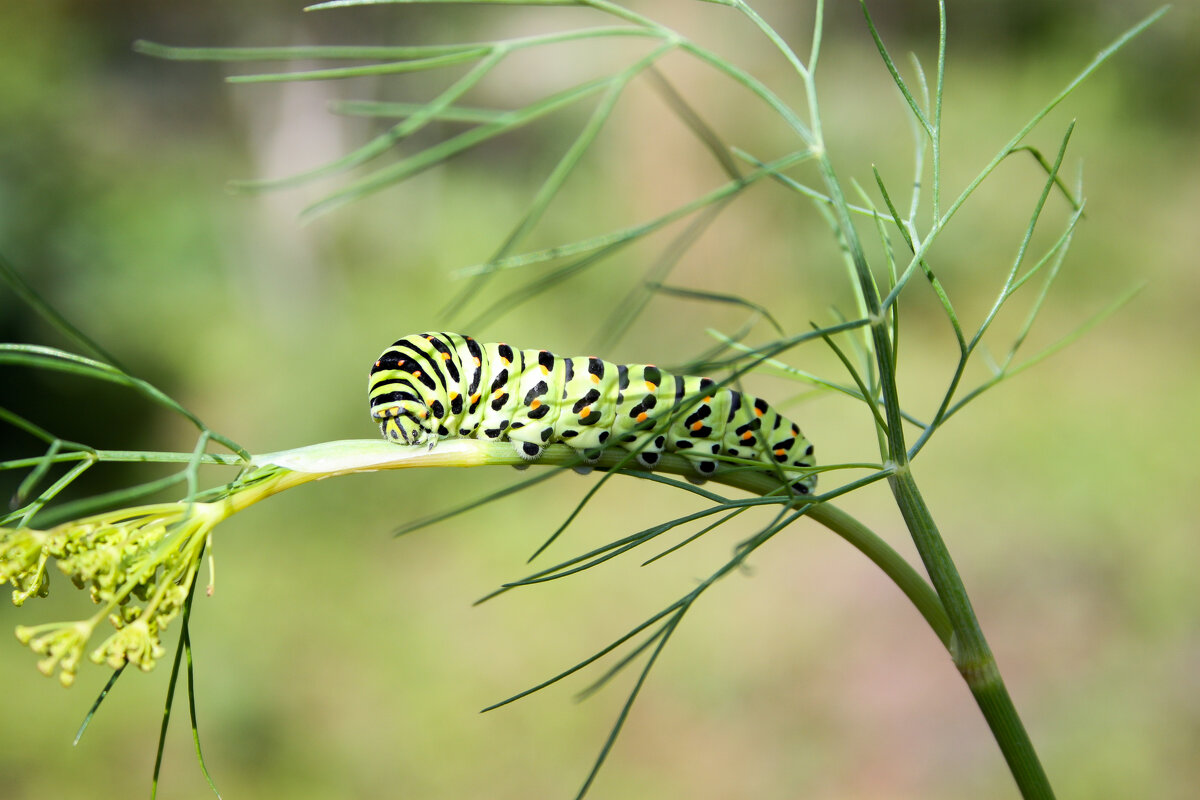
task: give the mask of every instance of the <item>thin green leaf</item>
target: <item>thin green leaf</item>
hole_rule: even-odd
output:
[[[651,291],[668,296],[705,302],[721,303],[735,305],[749,309],[763,318],[782,336],[784,331],[781,325],[765,306],[738,295],[667,285],[660,283],[655,283],[648,286]]]
[[[790,365],[772,356],[759,362],[763,366],[768,367],[786,376],[796,378],[817,388],[836,391],[861,401],[865,399],[855,387],[843,385]],[[708,334],[744,354],[738,358],[749,356],[760,356],[764,348],[752,348],[733,340],[716,330],[708,329]],[[829,333],[847,330],[850,326],[859,327],[866,325],[865,320],[862,320],[822,329]],[[902,409],[901,414],[902,418],[919,428],[925,428],[927,424]]]
[[[620,72],[610,77],[607,90],[587,122],[543,182],[520,221],[499,246],[488,262],[488,266],[509,254],[533,229],[576,166],[591,146],[609,118],[618,101],[631,81],[672,49],[673,45],[668,42]],[[442,312],[447,315],[457,313],[471,297],[481,293],[494,268],[486,267],[456,295]]]
[[[190,463],[193,457],[192,453],[154,451],[131,451],[95,450],[85,445],[62,440],[65,446],[76,447],[80,449],[57,454],[53,459],[57,464],[94,458],[99,462],[146,463]],[[245,461],[236,456],[206,453],[201,458],[201,463],[208,465],[235,466],[244,466]],[[0,462],[0,470],[35,467],[45,456],[32,457],[15,459]]]
[[[601,479],[595,482],[555,531],[548,537],[543,542],[525,562],[530,563],[549,547],[566,529],[615,472],[610,470],[604,474]]]
[[[58,453],[62,445],[60,441],[54,440],[44,455],[19,485],[15,495],[15,504],[21,506],[25,504],[27,498],[45,476],[55,463],[53,459]]]
[[[182,635],[178,643],[169,678],[167,693],[165,700],[163,717],[160,728],[152,777],[152,785],[151,800],[156,798],[163,756],[165,751],[166,734],[168,729],[183,650],[184,641]],[[185,613],[190,601],[189,596],[189,602],[185,604]]]
[[[303,214],[308,217],[325,212],[407,179],[485,141],[533,122],[553,112],[577,102],[609,85],[609,79],[603,78],[583,83],[517,110],[504,114],[494,122],[478,126],[408,157],[389,167],[383,168],[314,204],[305,209]]]
[[[658,641],[651,654],[647,663],[640,673],[580,791],[576,798],[581,798],[585,795],[614,744],[650,671],[692,603],[717,580],[742,564],[749,554],[779,531],[804,514],[803,509],[780,523],[769,527],[750,539],[745,547],[685,597],[673,604],[664,612],[651,619],[657,619],[674,610],[674,616],[657,632],[635,652],[634,657],[646,648],[648,642]],[[626,658],[614,669],[610,669],[599,681],[600,686],[616,675],[619,670],[631,663],[632,658]]]
[[[398,124],[342,157],[319,167],[279,179],[240,181],[234,181],[229,184],[234,190],[254,192],[279,188],[309,181],[322,176],[347,170],[367,162],[388,151],[393,145],[418,131],[488,74],[503,58],[504,52],[493,52],[483,59],[465,75],[428,103],[421,106],[403,122]]]
[[[189,706],[193,709],[192,715],[193,733],[195,733],[194,698],[194,686],[192,682],[188,628],[196,583],[193,576],[183,605],[181,619],[181,631],[172,665],[165,702],[163,718],[160,729],[152,780],[152,789],[151,800],[156,797],[163,755],[165,750],[165,743],[182,657],[186,648],[189,656],[188,677]],[[217,792],[200,753],[199,744],[197,739],[196,747],[202,770],[213,791]],[[167,544],[169,540],[164,540],[163,544]]]
[[[917,119],[909,114],[908,118],[913,141],[913,153],[912,184],[907,224],[911,225],[916,219],[920,205],[921,190],[924,186],[924,170],[926,145],[930,141],[924,134],[924,130]],[[922,63],[915,53],[910,53],[910,61],[920,89],[923,108],[930,108],[930,95],[928,82]],[[935,124],[940,126],[940,108],[934,112],[938,121]],[[945,36],[942,36],[940,48],[944,51]],[[935,140],[940,142],[940,132],[936,131]],[[944,68],[944,62],[939,61],[939,69]],[[939,91],[942,76],[939,71]],[[940,161],[936,166],[940,168]]]
[[[501,489],[477,499],[445,511],[411,521],[393,530],[392,535],[398,537],[437,523],[453,517],[494,501],[511,496],[516,493],[562,473],[562,469],[553,469],[540,472],[515,484]]]
[[[770,177],[790,190],[817,203],[818,207],[827,208],[832,205],[832,199],[826,194],[812,188],[786,175],[775,172]],[[756,167],[763,168],[767,164],[756,157],[737,147],[732,147],[731,151],[739,158]],[[866,207],[848,204],[847,208],[852,213],[864,216],[875,217],[875,212],[871,209]]]
[[[1025,274],[1014,283],[1013,292],[1041,270],[1048,260],[1052,260],[1052,266],[1043,285],[1031,306],[1025,321],[1015,337],[1001,369],[1007,369],[1028,335],[1060,271],[1066,255],[1078,220],[1083,215],[1082,205],[1071,220],[1063,236],[1046,255]]]
[[[606,670],[603,674],[574,695],[577,702],[582,702],[597,693],[646,651],[659,642],[666,632],[674,627],[686,612],[687,604],[679,609],[662,626]]]
[[[947,32],[947,18],[945,0],[938,0],[939,18],[939,32],[937,74],[934,99],[934,133],[931,144],[932,160],[932,180],[931,203],[932,218],[936,220],[940,219],[941,199],[941,149],[942,115],[944,105],[945,63]]]
[[[1046,200],[1055,182],[1073,127],[1073,122],[1062,140],[1055,165],[1044,186],[1004,284],[992,306],[969,343],[962,351],[955,369],[933,420],[917,442],[910,448],[910,452],[918,452],[932,433],[939,426],[960,386],[969,359],[982,342],[984,336],[1001,309],[1020,285],[1039,270],[1043,264],[1057,252],[1065,253],[1065,248],[1082,213],[1082,207],[1078,208],[1069,220],[1064,233],[1050,250],[1026,276],[1018,282],[1017,276],[1037,222],[1040,218]],[[1034,309],[1040,309],[1042,303],[1039,298],[1034,305]],[[1027,322],[1026,333],[1032,324],[1031,318]],[[1056,268],[1052,273],[1051,280],[1058,273]]]
[[[187,691],[191,729],[197,759],[203,775],[215,796],[220,800],[221,795],[214,782],[203,756],[198,728],[195,699],[194,670],[189,625],[189,618],[191,606],[190,601],[184,609],[184,615],[181,626],[181,636],[184,646],[186,657]]]
[[[116,490],[61,504],[48,509],[44,509],[36,516],[36,521],[39,526],[48,527],[110,509],[125,506],[168,489],[187,480],[187,472],[181,471],[166,477],[127,488]]]
[[[0,407],[0,419],[22,430],[49,445],[62,441],[58,437],[35,424],[12,412]],[[40,462],[41,458],[34,459],[33,464]]]
[[[707,525],[697,532],[642,562],[641,566],[645,567],[681,549],[699,539],[710,532],[723,525],[747,510],[747,505],[734,510],[725,516]]]
[[[448,106],[434,112],[428,112],[429,105],[420,103],[355,100],[335,101],[330,104],[330,113],[352,116],[407,118],[425,112],[430,119],[441,122],[481,123],[492,123],[509,112],[509,110],[477,108],[458,106]]]
[[[74,325],[37,293],[16,268],[4,255],[0,253],[0,278],[9,286],[12,291],[47,322],[70,340],[95,354],[105,361],[119,369],[125,370],[117,360],[94,340]]]
[[[20,510],[5,517],[5,525],[13,519],[17,520],[17,527],[24,527],[42,508],[88,469],[97,463],[93,457],[79,462],[49,487],[41,493],[38,498]]]
[[[304,11],[312,11],[361,6],[400,4],[405,5],[425,4],[438,5],[454,5],[477,4],[526,6],[556,6],[589,5],[583,0],[329,0],[329,2],[323,2],[305,7]]]
[[[850,375],[857,386],[861,397],[866,398],[871,396],[858,371],[830,336],[826,335],[822,337],[825,342],[833,351]],[[869,408],[875,421],[876,429],[883,432],[885,439],[888,434],[888,427],[880,412],[878,404],[869,400],[866,404]]]
[[[326,46],[232,47],[178,47],[137,39],[132,46],[134,52],[166,60],[222,62],[314,60],[399,60],[422,59],[479,50],[489,46],[485,43],[463,43],[440,45],[400,46]]]
[[[1015,290],[1014,285],[1048,198],[1057,181],[1059,173],[1074,127],[1074,120],[1068,126],[1060,144],[1056,159],[1035,205],[1019,246],[1001,291],[979,327],[971,342],[972,348],[978,344],[1004,305]],[[1072,230],[1081,210],[1079,209],[1068,225],[1068,231]]]
[[[862,342],[854,337],[850,337],[862,364],[862,368],[868,375],[868,386],[873,395],[881,395],[882,388],[876,372],[876,362],[870,355],[872,345],[864,330]],[[891,237],[884,223],[885,217],[876,212],[872,219],[885,256],[889,286],[894,285],[898,275],[894,248]],[[891,360],[898,369],[900,346],[900,323],[901,319],[899,303],[895,303],[888,311],[889,338],[892,346]],[[875,205],[868,194],[858,181],[854,180],[854,188],[868,207],[877,212]],[[893,210],[892,219],[893,224],[909,227],[899,219]]]
[[[817,0],[815,8],[812,41],[810,48],[810,55],[808,61],[810,73],[814,75],[816,74],[819,61],[824,25],[824,0]]]
[[[0,343],[0,364],[10,363],[77,374],[122,385],[134,389],[151,400],[172,410],[186,418],[202,431],[210,430],[191,412],[148,382],[134,377],[114,366],[53,348],[35,345]],[[248,460],[250,454],[228,438],[211,432],[211,438]]]
[[[646,629],[676,609],[677,603],[667,608],[637,626],[588,658],[561,672],[551,678],[532,687],[482,709],[480,713],[488,712],[509,704],[550,686],[597,661]]]
[[[634,286],[623,302],[617,303],[608,319],[600,328],[602,332],[595,342],[594,350],[607,350],[614,346],[643,311],[653,295],[645,288],[652,284],[661,284],[677,263],[732,199],[732,195],[704,209],[677,237],[670,242],[663,252],[646,271],[641,284]],[[660,95],[668,107],[710,152],[729,178],[740,181],[743,177],[728,147],[719,136],[677,91],[674,87],[654,66],[646,71],[647,80]]]
[[[127,664],[124,664],[115,670],[106,683],[96,698],[80,725],[72,742],[72,746],[77,746],[98,710],[101,704],[106,698],[118,679],[122,675]]]
[[[668,108],[677,116],[709,151],[729,178],[736,180],[742,177],[741,171],[731,153],[729,147],[656,67],[651,67],[646,72],[646,77],[651,86],[660,94]]]
[[[184,471],[188,491],[187,498],[192,502],[199,492],[199,486],[198,473],[202,458],[210,437],[209,431],[203,431],[198,438],[193,450],[192,457]]]
[[[1042,361],[1073,343],[1101,322],[1106,319],[1126,304],[1144,288],[1144,283],[1133,288],[1108,306],[1087,320],[1071,332],[1025,361],[990,379],[974,389],[951,407],[944,416],[942,422],[947,420],[973,400],[1002,381],[1018,374]]]
[[[893,82],[901,92],[915,119],[919,121],[926,134],[932,138],[933,134],[933,127],[916,101],[903,78],[900,74],[885,45],[868,10],[865,0],[860,0],[860,5],[869,31],[882,60],[892,78]]]
[[[525,303],[529,302],[589,267],[602,261],[634,241],[632,238],[613,242],[542,275],[531,279],[494,299],[464,325],[464,329],[477,329],[504,312],[512,312]]]
[[[593,350],[606,351],[612,348],[628,330],[645,309],[655,293],[647,287],[662,284],[690,248],[734,199],[735,195],[730,195],[700,211],[698,215],[687,223],[684,230],[671,239],[661,253],[644,272],[642,280],[635,284],[623,300],[616,303],[608,318],[600,327],[600,333],[594,340]]]
[[[961,352],[967,349],[965,336],[956,311],[946,291],[926,260],[922,258],[919,263],[927,279],[943,308],[955,334]],[[873,168],[877,185],[892,218],[910,250],[915,253],[917,248],[913,241],[908,228],[901,220],[878,170]],[[893,287],[898,280],[893,270]],[[893,312],[895,320],[899,316]],[[898,304],[894,303],[893,308]]]
[[[619,470],[620,474],[633,475],[642,480],[661,483],[694,494],[711,502],[725,504],[731,502],[729,498],[716,494],[685,480],[678,480],[667,475],[638,469],[640,470]]]
[[[585,796],[616,741],[641,690],[650,672],[686,611],[684,606],[647,643],[657,640],[657,644],[653,650],[621,709],[589,773],[576,797],[579,800]]]
[[[1058,93],[1031,117],[1027,123],[1003,145],[994,157],[972,180],[940,218],[936,220],[934,229],[921,245],[894,288],[881,303],[882,309],[894,302],[912,276],[925,252],[932,244],[937,234],[957,212],[978,187],[1045,117],[1101,66],[1134,38],[1164,15],[1169,7],[1163,6],[1126,31],[1113,42],[1105,48]]]
[[[720,504],[657,524],[607,543],[589,551],[533,573],[523,578],[509,582],[476,601],[476,605],[513,589],[559,579],[597,566],[677,527],[721,512],[730,508],[745,508],[786,503],[788,498],[772,497],[754,497],[740,500],[725,500]]]
[[[743,0],[732,0],[732,6],[743,13],[755,25],[786,59],[800,77],[806,81],[811,80],[812,75],[808,67],[803,64],[784,38],[772,27],[752,8]]]
[[[226,81],[230,83],[241,84],[335,80],[350,78],[410,73],[442,68],[475,60],[490,54],[492,48],[484,46],[473,50],[465,50],[431,57],[360,66],[330,68],[311,70],[229,76]]]
[[[739,191],[763,178],[813,156],[807,151],[793,153],[768,163],[740,180],[727,182],[717,189],[680,206],[648,222],[609,232],[592,238],[541,250],[511,256],[488,263],[474,265],[459,269],[452,273],[455,278],[474,275],[487,271],[519,268],[586,253],[605,247],[626,242],[646,235]]]
[[[1084,201],[1069,190],[1061,178],[1059,171],[1049,163],[1039,149],[1031,145],[1023,145],[1011,151],[1010,156],[1020,152],[1028,152],[1039,166],[1049,175],[1053,176],[1055,186],[1071,205],[1074,210],[1079,210]]]

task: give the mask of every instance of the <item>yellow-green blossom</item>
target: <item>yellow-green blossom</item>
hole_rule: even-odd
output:
[[[47,563],[53,558],[62,572],[79,588],[86,587],[99,609],[89,619],[17,628],[17,638],[42,657],[37,667],[48,676],[57,673],[63,685],[71,685],[84,652],[99,623],[107,619],[116,631],[89,654],[92,661],[117,669],[129,663],[149,671],[164,653],[160,635],[185,607],[214,527],[231,514],[286,487],[314,479],[315,475],[296,474],[268,464],[223,489],[215,502],[182,502],[147,505],[94,515],[45,530],[0,528],[0,582],[13,586],[13,602],[19,606],[32,596],[46,596],[49,586]]]

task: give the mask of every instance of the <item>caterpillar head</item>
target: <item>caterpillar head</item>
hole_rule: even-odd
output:
[[[429,409],[424,403],[413,400],[403,400],[373,407],[371,411],[372,416],[379,424],[382,435],[386,438],[402,444],[416,445],[428,440],[432,441],[431,418]]]

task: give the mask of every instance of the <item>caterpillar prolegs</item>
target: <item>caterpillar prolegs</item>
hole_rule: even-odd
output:
[[[560,357],[544,350],[520,350],[503,343],[480,344],[470,337],[449,332],[408,335],[387,348],[374,364],[369,375],[369,408],[384,437],[402,444],[436,444],[440,439],[462,437],[511,441],[522,458],[535,460],[547,444],[564,443],[593,461],[607,445],[631,451],[642,466],[653,469],[663,452],[677,453],[691,460],[701,478],[713,474],[720,455],[759,461],[785,476],[796,493],[809,494],[815,486],[813,448],[798,426],[775,412],[764,400],[727,388],[719,388],[708,378],[672,375],[652,365],[619,365],[593,357]]]

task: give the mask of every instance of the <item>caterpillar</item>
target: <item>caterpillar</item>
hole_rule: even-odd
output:
[[[434,446],[441,439],[461,437],[511,441],[520,457],[535,461],[549,443],[564,443],[592,462],[607,445],[634,452],[640,465],[652,469],[665,451],[689,458],[701,479],[716,472],[718,455],[755,460],[786,478],[794,492],[808,495],[815,487],[813,448],[797,425],[774,411],[764,400],[732,389],[720,388],[709,378],[672,375],[652,365],[619,365],[593,357],[559,357],[545,350],[520,350],[503,343],[481,344],[469,336],[450,333],[423,333],[403,337],[386,349],[370,369],[368,389],[370,412],[385,438],[402,444]]]

